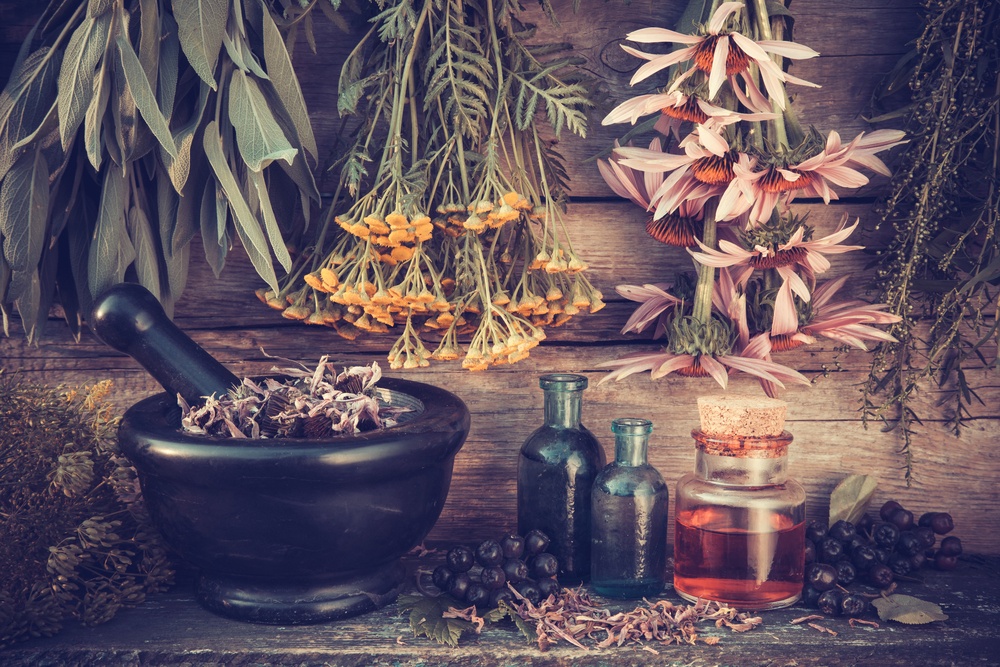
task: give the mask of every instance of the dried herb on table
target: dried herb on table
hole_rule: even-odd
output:
[[[135,472],[117,450],[115,432],[117,421],[105,400],[111,385],[106,381],[80,391],[31,385],[20,376],[0,373],[0,536],[0,647],[32,637],[55,634],[69,618],[91,626],[111,619],[120,608],[140,604],[148,594],[165,590],[174,575],[161,539],[149,519],[141,497]]]
[[[242,438],[319,438],[364,432],[394,426],[407,408],[380,403],[376,390],[382,371],[375,361],[371,366],[350,367],[337,374],[334,365],[323,355],[314,369],[300,368],[272,368],[288,379],[265,378],[260,382],[245,378],[240,386],[221,397],[206,397],[204,404],[192,406],[178,395],[178,402],[182,409],[182,426],[185,431],[198,434]]]

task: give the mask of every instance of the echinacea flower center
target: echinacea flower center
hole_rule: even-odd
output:
[[[701,222],[694,218],[670,214],[658,220],[650,219],[646,224],[646,231],[653,238],[665,244],[677,247],[692,247],[696,245],[697,232]]]
[[[761,190],[772,193],[779,193],[786,192],[797,189],[805,189],[815,181],[816,177],[813,172],[802,172],[791,169],[785,169],[800,176],[795,180],[789,180],[777,169],[772,167],[759,179],[758,184]]]
[[[664,107],[661,111],[663,114],[680,120],[696,123],[703,123],[710,117],[699,107],[697,97],[689,96],[682,105]]]
[[[803,341],[795,338],[794,335],[784,334],[770,335],[771,352],[783,352],[793,350],[804,345]]]
[[[794,247],[786,249],[777,249],[773,253],[766,255],[753,255],[748,261],[748,265],[758,270],[771,269],[804,263],[808,250],[802,247]]]
[[[711,155],[699,158],[692,163],[691,172],[697,180],[707,184],[714,185],[729,183],[734,177],[733,165],[734,161],[728,153],[722,156]]]
[[[695,378],[708,377],[709,373],[700,365],[699,357],[695,356],[690,365],[686,367],[676,370],[677,374],[686,377],[693,377]]]
[[[719,39],[728,38],[728,35],[708,35],[701,43],[697,45],[693,59],[698,69],[707,74],[711,72],[717,43]],[[729,40],[729,47],[726,62],[726,75],[731,76],[747,70],[751,62],[750,58],[733,40]]]

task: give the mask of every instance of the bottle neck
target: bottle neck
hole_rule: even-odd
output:
[[[649,420],[634,418],[622,418],[612,421],[612,431],[615,435],[615,462],[617,466],[635,467],[647,464],[648,441],[652,428],[652,424]]]
[[[792,437],[787,431],[775,436],[759,437],[727,436],[711,436],[696,429],[692,433],[697,445],[695,473],[699,478],[712,483],[740,486],[763,486],[783,484],[787,479],[787,453]]]
[[[544,395],[544,415],[545,425],[554,428],[566,429],[579,427],[581,419],[582,391],[568,391],[552,389],[547,389]]]

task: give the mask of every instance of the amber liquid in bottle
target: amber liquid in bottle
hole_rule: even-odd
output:
[[[728,520],[724,508],[705,508],[679,513],[676,519],[674,585],[677,592],[687,599],[705,598],[729,603],[738,608],[761,609],[779,606],[798,597],[802,588],[804,569],[803,549],[805,522],[794,523],[789,517],[775,514],[769,517],[770,530],[753,532]]]

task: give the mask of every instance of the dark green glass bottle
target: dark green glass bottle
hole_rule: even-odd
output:
[[[591,490],[594,480],[605,464],[604,451],[592,433],[581,424],[582,393],[588,383],[587,378],[581,375],[560,373],[544,375],[539,380],[544,393],[544,424],[531,434],[520,450],[517,487],[518,505],[518,530],[523,535],[535,528],[542,531],[552,539],[548,550],[559,560],[559,579],[561,584],[574,585],[590,577]]]
[[[648,440],[653,428],[649,420],[634,418],[622,418],[612,421],[612,431],[616,436],[615,461],[601,471],[594,483],[592,494],[592,532],[591,587],[598,593],[607,597],[627,599],[658,595],[663,589],[665,577],[669,496],[667,485],[658,471],[647,462]]]

